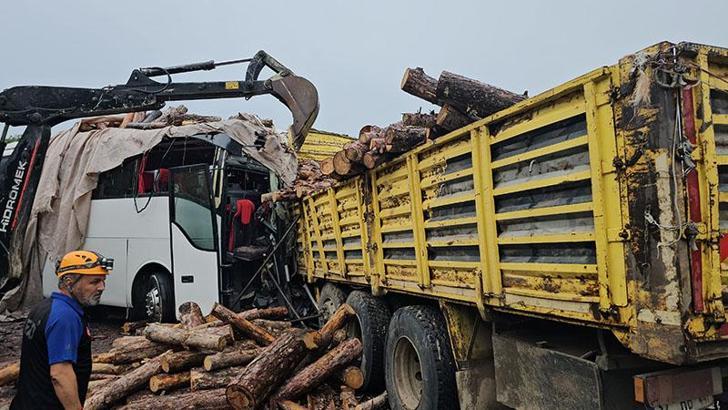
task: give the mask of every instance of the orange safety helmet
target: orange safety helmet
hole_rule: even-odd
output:
[[[67,253],[58,263],[56,267],[56,273],[59,278],[66,274],[72,273],[76,274],[93,275],[108,275],[113,268],[114,259],[103,257],[95,252],[82,250],[78,250]]]

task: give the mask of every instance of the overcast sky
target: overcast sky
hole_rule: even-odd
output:
[[[728,47],[728,1],[517,1],[264,1],[254,2],[220,0],[200,1],[62,1],[4,0],[0,14],[0,90],[15,85],[61,85],[91,87],[125,83],[132,69],[142,66],[168,66],[213,59],[218,61],[252,56],[259,49],[266,50],[298,74],[311,80],[318,88],[321,109],[315,128],[355,135],[363,124],[385,125],[400,119],[400,113],[432,106],[398,89],[405,67],[421,66],[435,78],[445,69],[518,92],[528,91],[531,96],[600,66],[614,64],[617,59],[661,40],[692,41]],[[278,129],[286,128],[292,119],[284,107],[267,95],[250,101],[232,100],[186,103],[196,113],[227,117],[239,111],[253,112],[276,121]],[[179,80],[195,81],[243,79],[243,66],[236,67],[182,76]]]

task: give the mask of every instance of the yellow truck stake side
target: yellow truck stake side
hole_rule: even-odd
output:
[[[395,292],[476,306],[485,321],[498,311],[610,330],[624,346],[639,356],[676,365],[728,358],[728,328],[724,303],[728,276],[721,266],[721,239],[728,229],[728,49],[688,43],[675,44],[663,42],[582,76],[426,144],[371,171],[304,200],[299,208],[298,253],[300,269],[310,282],[333,282],[369,288],[376,295]]]

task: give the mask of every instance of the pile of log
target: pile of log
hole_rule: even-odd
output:
[[[421,67],[406,69],[401,84],[401,90],[441,107],[435,118],[434,124],[428,125],[428,138],[432,139],[467,125],[513,105],[527,98],[527,93],[521,94],[514,93],[461,75],[445,71],[436,79],[427,75]]]
[[[189,113],[187,108],[183,104],[175,107],[170,107],[164,111],[157,110],[146,112],[136,112],[119,115],[114,115],[95,117],[81,120],[80,125],[80,131],[84,132],[109,128],[153,129],[162,128],[169,126],[177,126],[195,124],[208,122],[221,121],[221,117],[211,116],[206,116]],[[269,120],[258,120],[271,122],[270,129],[273,123]]]
[[[344,327],[355,311],[348,305],[342,305],[319,331],[312,331],[294,327],[287,319],[287,308],[250,309],[237,314],[217,303],[209,315],[204,316],[196,304],[189,302],[180,307],[181,320],[179,324],[132,322],[125,324],[122,329],[130,333],[114,340],[109,351],[94,355],[92,373],[84,409],[120,408],[127,409],[261,409],[373,409],[386,403],[386,393],[360,403],[354,392],[363,386],[364,375],[356,363],[362,352],[360,339],[347,337]],[[18,364],[13,363],[0,369],[0,383],[13,383],[17,380]]]
[[[306,159],[299,159],[297,177],[292,187],[287,187],[281,190],[263,194],[261,198],[262,202],[267,202],[288,201],[298,199],[329,188],[335,184],[337,180],[330,176],[324,174],[318,161]]]

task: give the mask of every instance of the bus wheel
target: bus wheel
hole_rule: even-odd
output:
[[[319,323],[322,327],[331,316],[345,301],[347,297],[346,293],[338,286],[332,283],[325,283],[321,289],[318,303],[320,316],[319,317]]]
[[[148,320],[154,322],[172,322],[176,319],[172,283],[169,275],[155,272],[149,275],[143,292],[144,298],[144,305],[145,315]]]
[[[364,384],[361,389],[374,391],[384,387],[384,358],[385,340],[391,315],[390,309],[383,300],[363,291],[352,291],[346,301],[356,312],[356,318],[349,321],[347,327],[348,336],[359,338],[362,342],[363,350],[360,367],[364,375]]]
[[[385,376],[390,408],[403,409],[433,410],[447,408],[458,408],[458,398],[455,377],[455,367],[444,318],[437,309],[427,306],[409,306],[398,309],[393,315],[387,332],[385,362]]]

